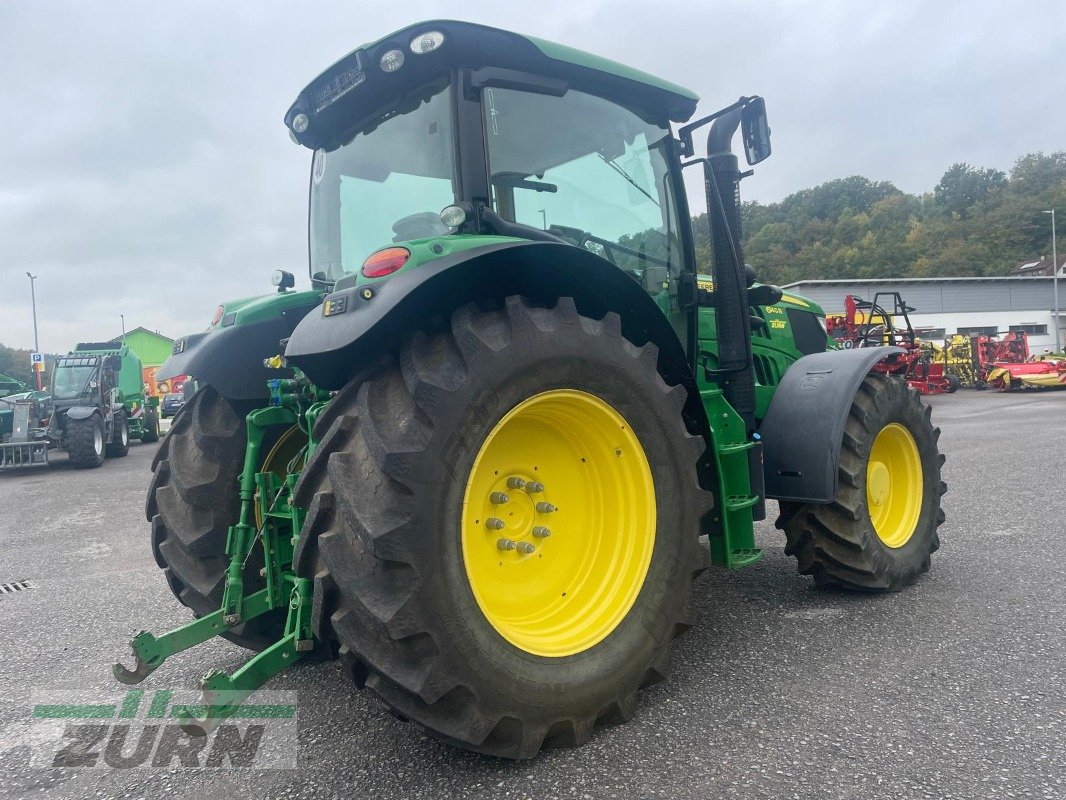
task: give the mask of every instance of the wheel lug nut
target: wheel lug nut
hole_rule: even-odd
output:
[[[515,489],[519,489],[524,488],[526,484],[525,480],[520,477],[516,476],[512,476],[507,479],[507,484],[508,488]]]
[[[505,526],[505,522],[501,519],[495,517],[486,519],[486,527],[490,530],[502,530]]]
[[[520,553],[525,554],[530,554],[535,551],[535,547],[532,543],[526,542],[520,542],[516,544],[516,548]]]
[[[506,551],[510,550],[514,550],[516,548],[516,544],[513,540],[502,538],[497,541],[497,545],[498,549]]]
[[[509,502],[509,498],[506,493],[497,491],[490,494],[490,502],[497,505],[501,504],[505,504]]]
[[[551,513],[558,509],[551,503],[542,501],[537,503],[535,507],[538,513]]]
[[[536,526],[532,528],[532,533],[534,537],[541,538],[545,538],[550,537],[551,533],[550,529],[544,526]]]
[[[524,488],[527,492],[531,494],[535,494],[543,492],[545,487],[541,482],[534,481],[526,484]]]

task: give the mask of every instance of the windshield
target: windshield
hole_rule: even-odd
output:
[[[67,366],[57,365],[53,377],[52,396],[57,399],[66,399],[78,397],[86,391],[89,383],[96,376],[97,366]]]
[[[662,148],[670,135],[669,129],[646,122],[624,107],[573,89],[560,97],[502,88],[491,88],[484,91],[483,106],[495,212],[509,220],[551,231],[601,255],[638,278],[653,266],[660,275],[665,267],[675,276],[681,265],[674,204],[668,177],[668,163]]]
[[[312,165],[309,232],[311,276],[334,281],[346,273],[356,272],[370,253],[394,243],[447,234],[452,230],[442,224],[438,215],[443,208],[455,202],[453,141],[449,92],[446,83],[428,87],[401,113],[373,123],[336,150],[316,150]]]

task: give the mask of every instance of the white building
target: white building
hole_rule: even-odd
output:
[[[871,279],[867,280],[811,280],[792,283],[782,288],[810,299],[822,306],[827,314],[844,314],[844,296],[851,294],[871,302],[877,293],[898,291],[907,305],[916,309],[909,315],[913,325],[924,339],[939,341],[954,333],[973,335],[1001,335],[1009,331],[1024,330],[1029,334],[1030,349],[1037,353],[1054,346],[1053,282],[1051,277],[1012,277]],[[1066,303],[1066,280],[1060,280],[1059,292],[1060,311]],[[1059,314],[1060,341],[1066,345],[1066,318]]]

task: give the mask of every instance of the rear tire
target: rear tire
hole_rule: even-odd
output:
[[[938,450],[939,429],[931,424],[931,408],[922,402],[918,393],[899,378],[872,373],[861,384],[850,409],[840,453],[837,496],[830,505],[780,502],[781,512],[776,525],[786,533],[786,553],[796,556],[800,573],[813,576],[816,584],[869,592],[897,591],[912,583],[930,568],[930,555],[939,548],[938,529],[945,519],[940,503],[947,486],[940,478],[944,457]],[[880,434],[887,429],[907,441],[898,429],[905,429],[913,443],[921,475],[899,470],[893,475],[870,456]],[[892,505],[893,490],[897,499],[902,498],[901,521],[893,534],[891,525],[882,521],[880,531],[875,525],[874,516],[881,517],[881,504]],[[909,510],[905,499],[916,494],[905,490],[913,478],[913,487],[921,486],[921,499]],[[868,483],[880,468],[880,490]],[[907,513],[914,513],[914,525],[907,524]]]
[[[946,393],[954,393],[960,388],[961,382],[960,378],[958,376],[949,373],[946,377],[947,385]]]
[[[113,426],[112,441],[106,445],[106,456],[109,458],[118,458],[128,455],[129,449],[129,428],[126,416],[123,412],[115,412],[113,416]]]
[[[101,466],[105,460],[104,428],[102,419],[98,414],[94,413],[87,418],[78,420],[67,419],[67,451],[70,462],[79,468],[95,468]]]
[[[240,505],[238,479],[243,466],[246,441],[246,415],[252,408],[235,405],[208,386],[200,390],[180,411],[152,462],[153,475],[146,504],[146,516],[151,525],[152,551],[175,596],[199,617],[220,609],[228,560],[225,549],[228,527],[238,521]],[[255,618],[222,634],[225,638],[250,649],[259,650],[279,639],[286,619],[284,607]],[[247,594],[259,590],[264,584],[258,572],[263,565],[261,546],[255,544],[246,563],[243,577]]]
[[[686,389],[666,385],[656,370],[657,350],[651,343],[639,348],[622,337],[617,314],[598,321],[579,316],[569,297],[551,309],[535,308],[512,296],[501,310],[482,312],[471,306],[453,313],[448,328],[411,335],[396,358],[350,381],[316,423],[320,443],[297,484],[296,503],[309,509],[295,561],[298,573],[315,578],[314,626],[318,638],[337,640],[344,665],[357,684],[371,688],[399,717],[415,722],[434,737],[469,750],[507,758],[531,758],[544,746],[580,746],[598,721],[626,721],[634,714],[638,689],[666,678],[671,640],[689,626],[691,582],[708,564],[708,552],[698,544],[699,521],[712,499],[697,483],[697,465],[706,444],[687,432],[682,418]],[[466,505],[486,444],[521,405],[546,394],[592,397],[615,411],[638,443],[625,457],[643,450],[651,477],[650,530],[642,515],[620,517],[619,532],[635,527],[645,532],[646,572],[628,581],[631,597],[596,637],[547,656],[508,637],[477,596],[468,547],[494,562],[498,535],[470,523],[475,500]],[[566,522],[584,503],[560,503],[551,539],[527,539],[548,562],[528,550],[525,565],[554,581],[562,551],[583,536],[610,546],[602,523],[575,530]],[[620,449],[600,457],[575,435],[563,461],[585,481],[599,479],[587,504],[624,502],[614,482],[629,467],[612,465]],[[560,607],[601,611],[602,602],[592,587],[623,581],[619,572],[580,570],[569,601],[530,602],[534,627]],[[534,498],[553,499],[553,468],[544,439],[532,434],[528,453],[514,447],[515,466],[500,467],[510,473],[532,469],[539,459],[545,486]],[[510,547],[498,555],[513,570],[521,557]],[[519,487],[509,502],[530,505],[529,494]],[[524,580],[514,571],[499,581]]]
[[[143,422],[144,428],[144,434],[141,441],[144,443],[154,443],[159,441],[160,437],[159,417],[154,409],[149,408],[145,413]]]

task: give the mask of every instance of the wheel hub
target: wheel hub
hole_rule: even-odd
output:
[[[464,564],[473,594],[486,618],[505,639],[527,652],[545,656],[566,656],[585,650],[602,640],[624,619],[640,591],[650,563],[655,533],[655,497],[650,467],[637,437],[618,413],[599,397],[573,390],[555,390],[533,396],[512,409],[487,436],[472,467],[465,491],[461,533]]]
[[[923,499],[923,473],[920,455],[914,437],[906,427],[898,423],[889,423],[883,427],[874,440],[866,469],[866,498],[871,522],[880,540],[890,548],[902,547],[911,539],[917,527]]]
[[[889,472],[885,464],[879,461],[871,461],[868,471],[868,489],[872,506],[881,506],[884,502],[889,492],[890,478]]]

